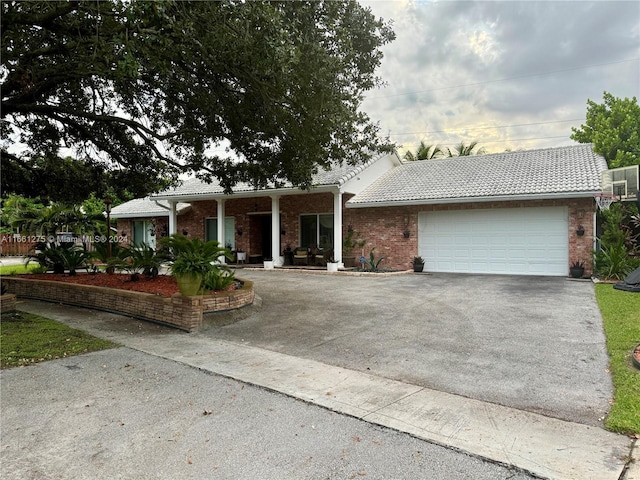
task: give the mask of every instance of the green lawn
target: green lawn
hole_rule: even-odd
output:
[[[614,402],[610,413],[606,421],[607,428],[616,432],[630,434],[640,434],[640,370],[634,367],[631,360],[631,354],[636,345],[640,344],[640,294],[615,290],[611,284],[596,284],[596,296],[603,318],[608,351],[610,358],[610,366],[614,387]]]
[[[0,368],[6,368],[27,365],[48,360],[76,355],[99,350],[117,347],[115,343],[97,338],[79,330],[73,329],[55,321],[35,315],[23,312],[5,313],[0,316]]]
[[[0,275],[12,275],[17,274],[28,273],[33,271],[39,268],[38,262],[31,262],[27,268],[23,265],[6,265],[0,266]]]

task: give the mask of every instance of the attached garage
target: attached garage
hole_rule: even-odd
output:
[[[568,207],[548,207],[482,209],[464,210],[448,210],[418,213],[418,252],[425,260],[425,271],[494,274],[537,275],[564,276],[568,274],[569,259],[568,224]]]

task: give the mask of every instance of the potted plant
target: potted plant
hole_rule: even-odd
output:
[[[422,272],[424,268],[424,259],[420,256],[415,256],[412,263],[414,272]]]
[[[366,239],[361,239],[361,234],[357,232],[351,228],[349,228],[345,237],[343,241],[343,259],[345,267],[355,267],[356,263],[354,251],[356,248],[360,248],[364,247],[366,243]]]
[[[327,271],[330,272],[337,272],[338,270],[339,262],[335,259],[332,256],[327,262]]]
[[[185,296],[198,295],[204,277],[218,261],[219,257],[224,256],[231,259],[231,252],[225,248],[220,247],[217,241],[204,242],[197,238],[191,239],[187,237],[178,235],[171,235],[160,240],[166,249],[165,254],[170,263],[170,273],[176,277],[181,294]]]
[[[584,273],[584,266],[583,262],[577,261],[570,266],[570,274],[572,278],[582,278],[582,277]]]

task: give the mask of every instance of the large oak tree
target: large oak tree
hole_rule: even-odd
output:
[[[80,1],[2,1],[2,26],[1,66],[2,110],[3,164],[25,165],[29,158],[59,159],[61,146],[71,148],[78,161],[134,172],[139,183],[141,175],[150,179],[149,190],[156,188],[154,179],[191,171],[206,179],[217,177],[228,191],[239,181],[249,181],[257,187],[286,181],[309,188],[312,172],[336,162],[358,163],[392,148],[388,141],[378,137],[378,127],[359,109],[364,92],[381,83],[374,73],[382,58],[380,47],[395,38],[390,26],[354,1],[265,2],[243,1]],[[27,146],[21,153],[14,153],[17,141]]]

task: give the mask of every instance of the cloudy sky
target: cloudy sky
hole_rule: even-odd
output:
[[[571,127],[584,123],[588,99],[601,103],[604,90],[618,97],[640,97],[640,1],[551,1],[497,2],[374,0],[359,0],[378,17],[393,21],[396,40],[382,49],[385,55],[378,73],[387,84],[385,88],[368,92],[363,108],[373,120],[380,123],[382,133],[398,144],[401,156],[407,148],[414,151],[421,140],[446,147],[477,140],[489,153],[510,150],[554,147],[575,144],[570,138]]]

